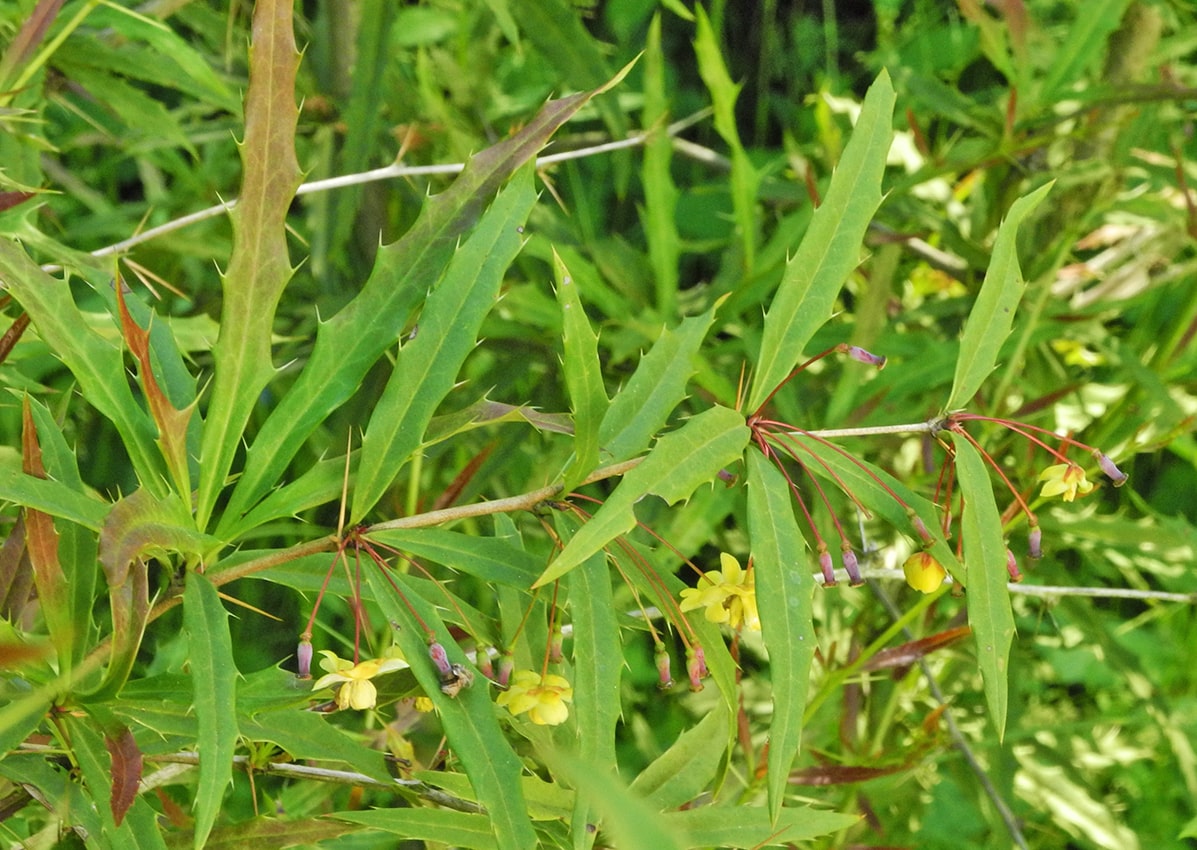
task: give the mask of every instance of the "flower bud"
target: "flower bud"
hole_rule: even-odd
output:
[[[834,569],[832,559],[830,554],[824,546],[819,553],[818,559],[824,579],[823,583],[824,587],[834,587],[837,583],[834,573]]]
[[[1007,556],[1006,563],[1006,568],[1012,582],[1020,582],[1022,579],[1022,575],[1019,569],[1014,553],[1009,548],[1005,551]]]
[[[947,574],[944,568],[929,552],[921,551],[911,555],[903,565],[903,571],[908,585],[923,593],[930,593],[936,591],[941,585],[945,579]]]
[[[701,646],[695,645],[687,650],[687,667],[690,689],[694,692],[700,692],[705,688],[701,680],[709,674],[705,662],[705,653]]]
[[[1120,487],[1127,482],[1128,476],[1119,469],[1107,455],[1095,449],[1093,452],[1093,456],[1097,461],[1102,471],[1112,482],[1115,487]]]
[[[310,668],[313,657],[313,648],[309,638],[303,637],[299,642],[296,655],[298,671],[298,678],[303,679],[311,679],[311,674]]]
[[[481,674],[487,678],[493,680],[495,674],[490,652],[491,647],[483,646],[477,646],[475,654],[475,665]]]
[[[849,346],[846,352],[851,358],[867,365],[873,365],[879,370],[883,369],[887,361],[884,356],[875,355],[857,346]]]
[[[430,643],[428,648],[429,656],[437,667],[440,674],[443,677],[451,675],[452,671],[452,666],[447,656],[446,651],[442,645],[435,641]]]
[[[1029,556],[1032,560],[1039,560],[1042,556],[1041,540],[1042,536],[1042,532],[1038,525],[1034,523],[1031,527],[1028,540]]]
[[[662,642],[658,641],[655,648],[654,659],[659,678],[658,685],[659,689],[666,690],[672,688],[673,684],[671,673],[671,658],[665,646]]]
[[[510,681],[511,675],[514,669],[514,657],[513,652],[509,649],[505,649],[499,655],[498,675],[495,680],[498,685],[503,688],[507,687]]]
[[[857,557],[849,545],[845,544],[842,551],[842,556],[845,569],[849,576],[851,586],[856,587],[865,583],[861,575]]]

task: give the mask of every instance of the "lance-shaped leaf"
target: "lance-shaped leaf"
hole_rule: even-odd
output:
[[[371,417],[362,444],[351,513],[351,523],[357,523],[377,503],[413,452],[419,448],[436,408],[453,387],[462,364],[476,344],[482,321],[497,301],[503,276],[522,246],[522,225],[536,200],[529,168],[500,195],[469,239],[455,252],[438,287],[431,293],[420,316],[418,335],[400,351],[393,371]]]
[[[756,210],[761,176],[754,167],[740,139],[735,104],[742,86],[733,82],[725,64],[719,36],[715,32],[702,5],[695,4],[696,32],[694,47],[700,75],[711,95],[714,127],[731,151],[731,191],[734,221],[745,269],[751,274],[754,268],[757,237]]]
[[[331,412],[348,400],[366,373],[395,342],[419,299],[432,289],[458,245],[459,238],[473,227],[501,185],[545,145],[554,132],[595,96],[620,81],[622,73],[604,87],[550,102],[514,136],[472,157],[463,172],[446,191],[427,200],[414,226],[398,241],[379,249],[371,276],[360,293],[330,320],[319,323],[313,351],[295,384],[271,414],[247,453],[246,465],[231,496],[217,535],[227,537],[227,529],[271,489],[302,445]]]
[[[110,662],[103,682],[90,696],[94,701],[114,697],[128,677],[140,645],[149,609],[147,557],[170,558],[181,555],[189,561],[198,561],[219,545],[216,540],[196,531],[189,510],[175,494],[160,499],[144,488],[112,505],[100,535],[100,559],[108,584],[113,629]]]
[[[139,783],[142,777],[143,763],[142,754],[131,732],[127,726],[122,725],[105,733],[105,745],[108,751],[111,763],[111,784],[110,807],[115,824],[120,826],[126,814],[136,798]]]
[[[646,495],[657,495],[671,505],[689,497],[698,487],[715,479],[720,470],[740,457],[750,437],[750,432],[739,412],[716,405],[690,419],[681,428],[662,437],[645,460],[626,475],[603,505],[569,542],[536,582],[535,586],[542,586],[562,576],[607,545],[613,539],[632,530],[637,523],[633,505]]]
[[[436,706],[449,745],[464,768],[479,802],[486,808],[498,847],[516,850],[536,846],[537,840],[530,821],[520,782],[522,767],[501,729],[484,678],[476,674],[476,683],[452,697],[442,692],[438,670],[428,658],[428,641],[435,639],[447,650],[450,662],[469,666],[468,661],[430,603],[408,590],[408,580],[402,575],[383,577],[378,570],[370,569],[366,574],[385,616],[402,625],[395,635],[405,657],[411,660],[413,674]]]
[[[587,317],[578,292],[578,288],[561,258],[554,252],[553,257],[558,302],[563,313],[563,370],[574,419],[574,458],[565,476],[564,489],[568,493],[597,466],[599,461],[599,429],[609,404],[603,382],[602,370],[598,352],[598,340]]]
[[[294,43],[291,0],[263,0],[254,5],[249,80],[245,108],[245,137],[240,146],[243,171],[241,193],[231,214],[234,247],[227,272],[222,277],[221,331],[213,351],[215,373],[202,443],[196,525],[204,528],[233,461],[250,413],[274,373],[271,357],[272,324],[278,301],[292,275],[286,240],[286,214],[302,178],[295,152],[294,137],[298,114],[293,87],[300,58]]]
[[[644,206],[639,212],[654,278],[657,312],[664,317],[676,314],[679,259],[682,251],[676,216],[679,193],[671,174],[672,140],[664,133],[657,133],[645,143],[641,179],[644,189]],[[659,11],[651,21],[646,39],[644,58],[644,105],[641,121],[642,127],[663,127],[669,120],[670,95],[666,80],[667,63],[661,47],[661,20]]]
[[[573,650],[573,692],[579,757],[589,763],[599,765],[616,765],[616,728],[621,713],[620,682],[624,660],[611,585],[611,575],[605,555],[600,552],[590,557],[568,575],[569,608],[574,629]],[[586,824],[592,822],[590,803],[580,794],[576,799],[573,821],[574,847],[588,847],[593,841],[592,836],[588,842]],[[558,521],[559,533],[568,535],[567,521]]]
[[[724,745],[729,739],[730,725],[730,710],[727,705],[714,704],[697,724],[683,732],[666,751],[645,767],[629,786],[629,790],[647,801],[657,810],[668,810],[677,808],[696,799],[714,780],[727,751]]]
[[[709,847],[754,849],[764,846],[793,846],[795,842],[806,841],[846,829],[860,822],[860,816],[802,806],[786,807],[775,817],[770,817],[763,808],[744,805],[731,807],[721,806],[703,806],[681,811],[667,813],[665,817],[670,826],[685,831],[687,847]]]
[[[0,237],[0,277],[6,289],[28,313],[39,335],[76,378],[87,401],[115,425],[140,481],[155,492],[164,494],[160,456],[154,445],[154,425],[134,398],[127,382],[121,349],[95,332],[76,305],[66,281],[55,279],[43,271],[12,241]]]
[[[187,441],[188,426],[193,408],[179,409],[173,405],[159,384],[154,372],[152,363],[149,332],[137,324],[127,308],[123,292],[122,284],[117,281],[117,301],[123,334],[127,345],[138,362],[138,373],[150,413],[158,429],[158,445],[172,478],[177,493],[190,494],[191,490]]]
[[[215,586],[201,573],[192,571],[187,574],[184,592],[184,627],[188,635],[188,655],[194,687],[195,714],[198,726],[199,777],[195,800],[195,821],[193,846],[198,850],[203,847],[219,813],[224,793],[231,783],[234,757],[239,733],[236,705],[236,683],[238,672],[233,660],[227,613],[222,604]]]
[[[770,727],[767,784],[770,818],[777,820],[786,792],[789,772],[801,744],[802,724],[816,642],[813,626],[813,579],[807,563],[805,540],[794,517],[792,496],[785,478],[762,453],[753,451],[748,455],[748,530],[751,543],[757,600],[764,642],[768,649],[773,687],[773,709]]]
[[[606,461],[617,462],[633,457],[645,450],[654,436],[663,428],[671,414],[685,396],[686,387],[695,370],[694,359],[712,323],[721,300],[704,314],[687,318],[676,328],[663,332],[649,353],[643,357],[628,382],[616,395],[608,408],[600,429],[600,438]]]
[[[952,391],[944,409],[951,411],[963,407],[969,402],[994,368],[1001,348],[1011,332],[1014,314],[1025,290],[1016,250],[1016,239],[1019,226],[1026,217],[1042,200],[1053,185],[1049,183],[1014,202],[999,228],[988,268],[979,294],[967,321],[962,338]]]
[[[1004,734],[1008,696],[1008,659],[1015,627],[1007,584],[1007,550],[1003,537],[1001,520],[984,460],[976,447],[965,438],[953,440],[956,451],[956,469],[964,501],[961,523],[967,582],[968,620],[976,639],[978,657],[988,706],[1000,739]]]
[[[71,619],[73,609],[67,577],[60,562],[58,549],[59,537],[50,514],[27,507],[25,513],[25,539],[38,596],[52,641],[63,664],[69,667],[72,657],[73,632],[79,627]],[[28,398],[22,404],[22,449],[24,473],[39,478],[46,478],[38,436]]]
[[[851,272],[859,264],[862,240],[869,224],[882,199],[881,182],[892,138],[892,113],[895,95],[887,72],[882,71],[867,93],[855,127],[832,177],[827,194],[813,216],[796,254],[790,260],[765,319],[759,357],[748,408],[754,411],[796,366],[813,334],[830,319],[837,295]]]

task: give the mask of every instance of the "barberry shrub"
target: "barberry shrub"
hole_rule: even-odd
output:
[[[10,405],[3,411],[5,520],[0,748],[8,835],[35,844],[67,831],[88,846],[155,847],[237,840],[264,846],[410,839],[467,847],[755,847],[842,834],[860,821],[852,801],[795,794],[795,785],[840,785],[909,774],[952,746],[972,755],[941,693],[931,702],[913,666],[946,656],[964,670],[953,693],[983,719],[967,732],[999,754],[1012,717],[1011,668],[1020,616],[1010,588],[1048,550],[1107,528],[1127,459],[1185,422],[1182,405],[1167,406],[1150,428],[1126,419],[1136,409],[1075,382],[1042,392],[1111,320],[1096,308],[1048,322],[1051,285],[1073,243],[1053,240],[1054,203],[1076,208],[1075,188],[1030,165],[1006,173],[980,221],[949,212],[960,257],[884,226],[879,209],[912,224],[929,215],[915,188],[958,166],[935,158],[912,111],[895,140],[895,105],[912,91],[955,114],[897,63],[876,73],[844,122],[817,108],[829,169],[780,178],[744,145],[720,34],[700,6],[685,25],[721,147],[718,204],[678,184],[680,152],[660,17],[643,16],[643,56],[615,69],[566,3],[491,3],[470,12],[361,3],[352,60],[339,65],[329,53],[334,5],[299,25],[285,0],[256,2],[249,23],[190,7],[166,22],[92,2],[67,11],[45,0],[13,16],[0,70],[2,172],[0,269],[9,326],[0,346]],[[508,98],[485,115],[495,138],[482,147],[466,134],[467,116],[433,91],[435,64],[480,62],[478,86],[509,84]],[[1005,74],[1034,75],[1042,108],[1089,66],[1034,68],[1014,14],[972,21],[991,39],[1008,32]],[[905,589],[892,620],[844,625],[869,580]],[[630,135],[629,101],[640,111],[627,150],[586,154],[552,145],[585,121],[616,140]],[[873,756],[860,740],[861,704],[883,670],[896,671]],[[644,244],[639,254],[624,234],[600,235],[588,198],[604,184]],[[1055,152],[1010,96],[1002,135]],[[90,130],[118,137],[99,169],[77,154]],[[451,178],[404,163],[456,154],[466,162]],[[220,195],[219,214],[181,221],[182,206]],[[1187,340],[1184,310],[1161,338],[1176,358]],[[400,161],[370,173],[382,138],[399,145]],[[350,93],[341,107],[320,96],[334,71]],[[894,288],[900,252],[915,244],[905,292]],[[536,62],[500,53],[498,38],[523,43]],[[395,97],[430,111],[410,125]],[[412,48],[409,65],[388,62],[394,47]],[[379,190],[377,178],[425,181]]]

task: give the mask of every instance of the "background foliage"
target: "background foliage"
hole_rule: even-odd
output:
[[[6,288],[0,483],[6,541],[0,549],[0,776],[5,840],[27,846],[393,845],[397,837],[462,846],[754,846],[811,839],[812,846],[1189,847],[1197,834],[1197,689],[1192,678],[1194,274],[1193,10],[1181,2],[754,4],[543,0],[306,2],[154,3],[134,8],[88,0],[20,0],[0,8],[0,280]],[[1038,514],[1046,557],[1026,562],[1026,524],[1000,480],[959,439],[968,524],[935,550],[969,593],[923,596],[891,579],[920,540],[903,509],[843,454],[808,443],[831,500],[806,525],[776,467],[751,445],[750,415],[801,359],[844,341],[888,357],[885,372],[837,355],[815,363],[771,398],[769,417],[804,430],[924,423],[956,408],[1065,433],[1114,456],[1131,481],[1061,505],[1038,497],[1037,475],[1054,461],[1009,428],[976,420],[967,428]],[[689,613],[712,673],[704,691],[661,693],[639,601],[664,609],[699,570],[719,569],[720,551],[755,560],[763,633],[733,634]],[[509,715],[481,675],[454,697],[444,692],[426,645],[434,638],[471,670],[474,648],[499,647],[535,671],[563,618],[570,627],[557,671],[575,687],[569,722],[549,729]],[[397,641],[412,668],[378,678],[379,710],[311,712],[333,694],[295,677],[296,638],[309,629],[316,648],[373,658]],[[918,429],[835,439],[938,527],[940,445]],[[871,577],[865,588],[812,589],[820,538],[840,557],[834,514]],[[565,484],[595,519],[583,524],[542,488]],[[1028,577],[1013,595],[1003,589],[1006,540]],[[1007,617],[1015,629],[1008,660],[985,652]],[[659,623],[678,680],[684,682],[681,638]],[[170,223],[234,197],[237,207],[180,228]],[[385,179],[316,183],[398,164]],[[599,153],[585,148],[632,135],[633,145]],[[809,476],[796,476],[809,505],[820,505]],[[414,694],[432,697],[436,713],[414,712]]]

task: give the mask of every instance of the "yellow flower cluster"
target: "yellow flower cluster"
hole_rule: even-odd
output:
[[[1070,502],[1074,500],[1078,494],[1085,495],[1093,490],[1094,485],[1088,481],[1082,468],[1075,463],[1062,463],[1047,468],[1039,475],[1039,480],[1045,482],[1040,495],[1044,498],[1049,498],[1060,494],[1064,501]]]
[[[572,702],[573,692],[569,682],[563,677],[551,674],[542,675],[532,670],[521,670],[514,673],[512,682],[508,689],[497,697],[497,704],[508,708],[512,715],[519,715],[527,712],[532,722],[538,725],[559,725],[568,718],[569,709],[566,703]]]
[[[375,707],[377,703],[377,690],[371,679],[385,673],[409,667],[408,663],[399,656],[365,660],[356,664],[349,660],[340,658],[331,650],[321,650],[320,654],[325,657],[320,661],[320,666],[327,673],[313,684],[313,690],[319,690],[340,684],[334,699],[339,709],[366,709]]]
[[[704,615],[707,620],[714,623],[726,623],[733,629],[739,629],[744,626],[753,631],[761,630],[755,591],[755,571],[742,569],[737,559],[726,553],[721,553],[721,571],[707,571],[699,580],[696,587],[682,590],[680,608],[683,612],[705,607]]]

